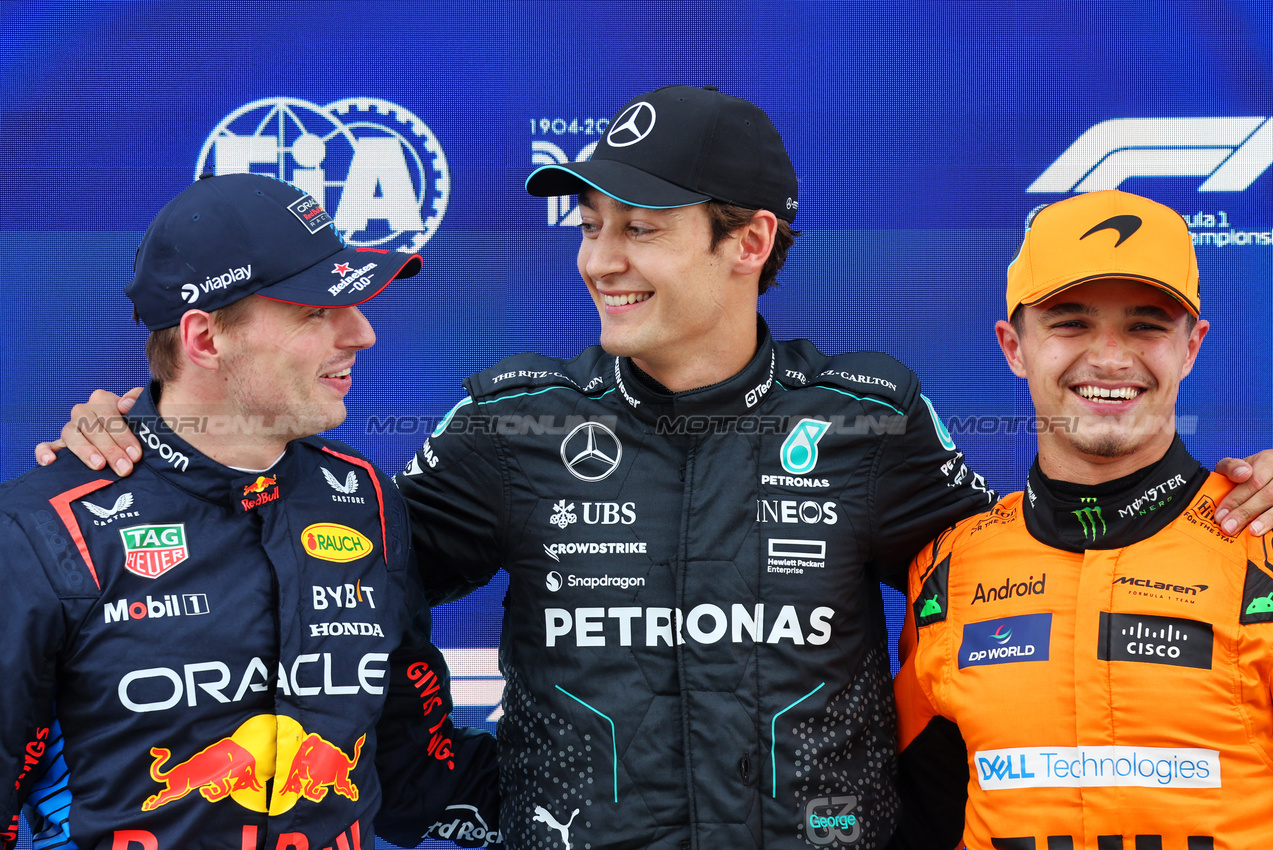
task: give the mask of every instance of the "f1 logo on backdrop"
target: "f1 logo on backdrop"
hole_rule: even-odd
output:
[[[425,123],[403,107],[377,98],[347,98],[322,106],[298,98],[278,97],[256,100],[233,111],[219,122],[202,145],[194,176],[210,171],[216,174],[254,172],[286,180],[316,198],[323,208],[333,212],[334,226],[350,246],[416,252],[437,232],[449,202],[450,178],[446,157],[436,137]]]
[[[1124,180],[1135,177],[1173,177],[1200,176],[1206,178],[1197,189],[1201,192],[1243,192],[1273,164],[1273,119],[1262,117],[1234,117],[1230,118],[1147,118],[1106,120],[1089,128],[1027,188],[1027,193],[1078,193],[1117,188]]]

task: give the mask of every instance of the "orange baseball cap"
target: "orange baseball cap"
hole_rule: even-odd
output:
[[[1034,305],[1062,291],[1093,280],[1113,278],[1143,282],[1171,294],[1197,318],[1200,308],[1198,267],[1190,233],[1184,219],[1172,209],[1147,198],[1113,189],[1082,194],[1046,206],[1032,218],[1020,249],[1007,271],[1007,304],[1009,317],[1021,305]]]

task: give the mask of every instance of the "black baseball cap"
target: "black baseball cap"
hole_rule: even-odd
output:
[[[721,93],[713,86],[695,87],[678,85],[664,87],[630,100],[611,121],[588,162],[547,165],[535,170],[525,182],[528,193],[538,196],[574,195],[590,186],[623,203],[642,208],[674,208],[715,200],[751,209],[765,209],[792,223],[798,207],[798,181],[779,133],[763,111],[746,100]]]
[[[148,228],[136,253],[134,277],[125,289],[143,323],[152,331],[177,325],[188,309],[217,310],[254,293],[279,301],[317,307],[347,307],[366,301],[380,292],[393,279],[415,276],[423,264],[419,255],[347,246],[335,229],[332,218],[315,198],[288,183],[262,174],[204,175],[163,207]]]

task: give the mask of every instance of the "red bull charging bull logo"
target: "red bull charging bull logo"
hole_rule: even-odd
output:
[[[277,476],[266,477],[258,476],[255,481],[243,486],[242,495],[239,499],[242,508],[245,512],[277,500],[281,497],[277,481]]]
[[[245,496],[264,492],[270,487],[276,486],[277,480],[277,476],[269,477],[259,476],[254,483],[244,486],[243,493]]]
[[[165,786],[142,803],[142,811],[150,811],[196,792],[212,803],[229,798],[244,808],[277,816],[291,809],[301,798],[320,803],[331,790],[352,801],[359,800],[359,790],[350,777],[359,760],[366,735],[355,741],[352,757],[317,733],[307,733],[296,720],[284,715],[258,715],[243,723],[232,735],[212,743],[186,759],[170,766],[171,750],[156,746],[149,750],[154,760],[149,772],[154,781]],[[282,779],[273,783],[273,792],[267,795],[266,781],[278,777]]]

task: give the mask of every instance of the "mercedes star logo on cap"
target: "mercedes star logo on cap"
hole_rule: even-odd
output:
[[[607,136],[607,143],[613,147],[627,147],[644,139],[653,131],[657,117],[654,107],[645,100],[632,105],[621,114],[612,125]]]

